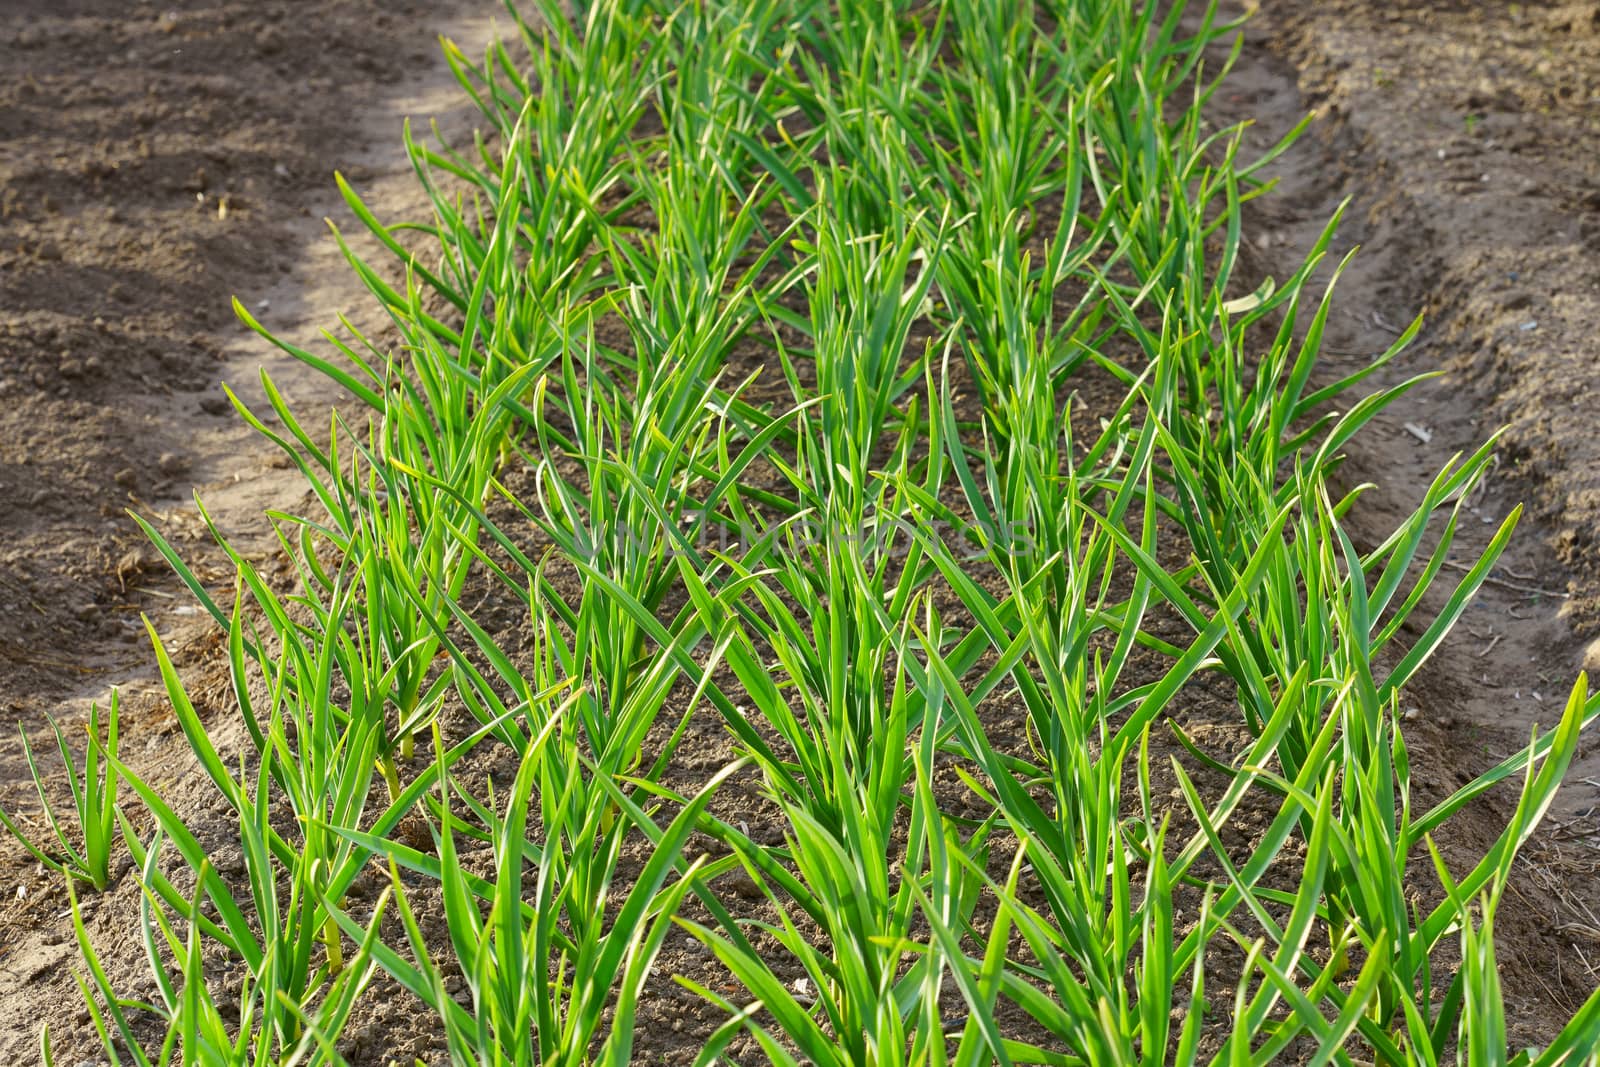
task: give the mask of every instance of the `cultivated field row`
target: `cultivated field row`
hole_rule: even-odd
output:
[[[1419,325],[1355,374],[1332,379],[1317,362],[1334,289],[1312,284],[1339,219],[1293,275],[1276,281],[1243,276],[1241,210],[1301,128],[1261,158],[1204,120],[1235,32],[1203,4],[1092,0],[890,2],[600,0],[579,17],[539,0],[481,63],[449,53],[485,129],[470,148],[406,139],[434,216],[396,225],[345,197],[395,262],[349,261],[394,324],[377,337],[344,332],[318,353],[289,349],[353,399],[337,416],[264,385],[271,411],[235,406],[303,472],[315,508],[272,513],[291,580],[230,549],[238,581],[219,591],[151,524],[144,529],[225,634],[234,683],[227,708],[199,708],[151,629],[173,709],[230,828],[225,846],[119,758],[116,702],[99,714],[76,805],[37,851],[84,895],[105,888],[124,849],[137,867],[149,984],[115,989],[81,920],[84,1001],[114,1063],[340,1063],[358,1059],[344,1030],[380,986],[423,1004],[441,1061],[479,1065],[657,1061],[839,1064],[1596,1063],[1600,993],[1544,1049],[1508,1049],[1492,940],[1497,901],[1599,706],[1578,679],[1558,724],[1484,776],[1423,802],[1404,734],[1403,692],[1460,617],[1513,534],[1515,512],[1467,567],[1447,567],[1462,506],[1492,461],[1494,442],[1451,460],[1388,536],[1357,544],[1344,523],[1365,488],[1340,480],[1344,446],[1414,383],[1371,385]],[[1510,821],[1475,865],[1450,867],[1433,836],[1499,784]],[[668,1048],[639,1019],[673,978],[711,1022]],[[215,715],[242,722],[246,751],[219,751]],[[714,733],[733,758],[708,767],[702,744]]]

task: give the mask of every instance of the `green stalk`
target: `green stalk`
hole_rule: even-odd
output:
[[[377,764],[378,768],[384,779],[387,789],[391,805],[399,803],[402,796],[402,788],[397,766],[393,755],[388,752],[379,757]]]

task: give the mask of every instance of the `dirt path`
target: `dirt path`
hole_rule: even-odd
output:
[[[1505,426],[1498,461],[1452,549],[1452,570],[1474,559],[1512,508],[1524,503],[1526,514],[1497,570],[1410,694],[1407,739],[1432,789],[1446,792],[1527,742],[1531,728],[1553,726],[1578,671],[1600,663],[1589,643],[1600,619],[1600,493],[1600,442],[1583,410],[1600,381],[1593,338],[1600,327],[1600,161],[1592,151],[1600,125],[1599,4],[1515,5],[1316,4],[1260,0],[1243,58],[1219,100],[1218,119],[1257,119],[1253,139],[1265,146],[1314,108],[1320,120],[1275,169],[1281,185],[1251,212],[1249,267],[1282,278],[1299,263],[1341,201],[1352,200],[1329,261],[1362,246],[1340,283],[1326,342],[1334,372],[1347,372],[1391,345],[1398,330],[1422,313],[1426,328],[1384,384],[1435,370],[1443,375],[1408,394],[1358,440],[1345,474],[1349,484],[1376,484],[1354,516],[1359,532],[1377,538],[1394,529],[1447,460]],[[1595,987],[1600,903],[1600,740],[1587,741],[1542,831],[1526,850],[1496,925],[1514,1043],[1549,1040]],[[1455,867],[1477,862],[1505,820],[1491,802],[1471,811],[1443,844]]]
[[[239,325],[228,304],[236,293],[268,327],[303,344],[346,312],[374,326],[372,303],[343,263],[322,219],[354,224],[331,179],[342,170],[383,216],[416,215],[423,210],[399,140],[402,118],[440,116],[448,130],[469,122],[434,38],[445,33],[474,54],[488,38],[492,4],[467,2],[387,4],[349,0],[318,4],[22,2],[0,36],[0,367],[0,725],[0,803],[34,810],[14,720],[43,742],[46,713],[71,724],[115,685],[124,693],[125,736],[137,737],[136,766],[187,760],[187,749],[156,689],[140,613],[155,616],[182,663],[201,660],[216,640],[123,509],[132,508],[157,522],[203,565],[214,559],[191,497],[197,489],[222,527],[265,549],[264,507],[294,502],[303,487],[229,407],[220,383],[257,402],[259,366],[308,409],[335,402],[322,381]],[[0,1062],[20,1062],[37,1054],[37,1020],[53,1017],[61,1054],[93,1052],[71,973],[77,957],[59,886],[8,838],[0,844],[0,1014]]]

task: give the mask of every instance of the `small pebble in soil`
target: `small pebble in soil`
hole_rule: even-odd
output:
[[[759,885],[747,875],[740,875],[730,881],[730,887],[735,895],[743,899],[759,899],[762,895]]]
[[[171,451],[161,454],[157,462],[158,469],[164,474],[173,475],[181,473],[188,468],[188,461],[183,457]]]

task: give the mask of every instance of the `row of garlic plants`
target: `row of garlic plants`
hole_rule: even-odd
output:
[[[1432,809],[1415,811],[1398,699],[1497,561],[1516,516],[1452,586],[1443,564],[1493,444],[1447,465],[1403,524],[1363,552],[1346,528],[1361,491],[1335,476],[1347,442],[1413,382],[1365,390],[1406,341],[1341,380],[1317,368],[1332,292],[1311,287],[1338,220],[1283,285],[1237,277],[1243,203],[1265,191],[1263,169],[1299,135],[1247,161],[1238,130],[1211,131],[1204,110],[1232,58],[1215,7],[1114,0],[594,2],[577,14],[546,0],[516,23],[526,58],[497,43],[481,63],[447,50],[487,129],[468,150],[406,140],[433,218],[396,226],[345,198],[394,263],[348,258],[393,323],[387,336],[334,338],[326,356],[283,345],[351,397],[325,434],[264,377],[270,412],[237,408],[305,474],[316,513],[271,515],[297,580],[285,591],[213,530],[239,570],[232,599],[210,590],[154,527],[146,530],[226,634],[246,752],[219,752],[158,639],[155,651],[180,724],[237,828],[245,878],[226,879],[194,826],[105,743],[96,744],[96,836],[108,843],[119,782],[149,816],[116,820],[135,862],[154,999],[119,995],[80,921],[86,1003],[115,1063],[342,1063],[340,1032],[380,971],[434,1010],[454,1064],[630,1063],[640,1000],[669,937],[698,939],[741,992],[698,973],[678,980],[725,1013],[698,1062],[753,1044],[763,1061],[830,1064],[1510,1061],[1491,936],[1497,900],[1595,711],[1580,681],[1554,730]],[[1431,835],[1498,781],[1523,783],[1504,834],[1471,870],[1448,870]],[[1250,741],[1241,752],[1208,752],[1171,714],[1208,679],[1229,691]],[[742,756],[689,796],[666,778],[694,716],[715,716]],[[723,782],[753,773],[784,824],[778,846],[714,812]],[[1589,1063],[1600,1032],[1599,999],[1519,1063]],[[530,640],[513,644],[473,615],[468,589],[486,586],[518,603]],[[516,754],[510,792],[486,794],[462,771],[495,745]],[[419,883],[442,898],[449,938],[431,941],[414,914]],[[243,960],[244,982],[222,989],[207,971],[207,945]],[[1267,826],[1244,852],[1227,844],[1230,819],[1250,810]],[[763,917],[720,894],[734,871],[756,884]],[[999,707],[1022,710],[1025,746],[994,736]],[[374,904],[349,893],[376,866],[389,887]],[[952,777],[987,814],[950,812]],[[642,841],[649,859],[621,878],[623,850]],[[394,831],[420,818],[430,843]]]

